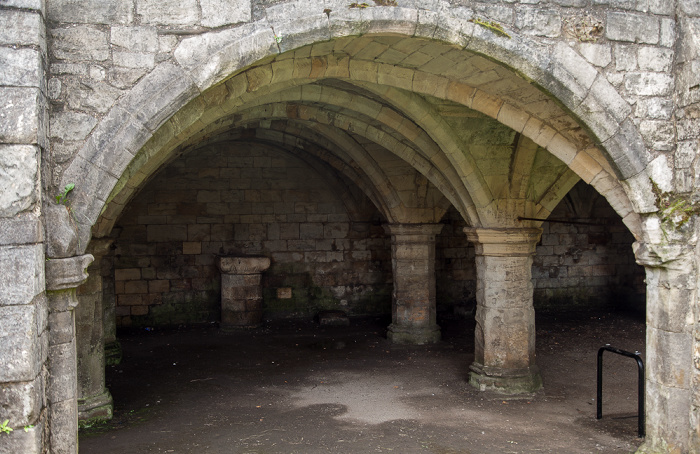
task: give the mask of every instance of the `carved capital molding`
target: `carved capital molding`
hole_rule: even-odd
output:
[[[59,259],[54,259],[48,260],[45,264],[45,269],[46,289],[50,291],[61,290],[76,288],[88,279],[87,267],[93,262],[94,258],[91,254],[88,254],[79,256]]]
[[[543,230],[539,228],[474,228],[468,227],[463,230],[467,235],[469,241],[474,243],[476,254],[481,255],[502,257],[517,256],[526,256],[535,254],[536,245],[539,240]]]

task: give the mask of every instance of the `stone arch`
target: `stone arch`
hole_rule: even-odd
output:
[[[84,240],[90,239],[90,230],[109,202],[126,203],[120,196],[120,180],[130,163],[138,177],[131,184],[144,181],[169,156],[158,156],[158,145],[153,145],[147,153],[139,153],[145,144],[182,138],[216,120],[227,106],[225,102],[208,111],[198,112],[194,108],[179,115],[186,104],[204,106],[207,100],[225,93],[229,101],[241,95],[257,96],[250,85],[266,81],[247,75],[246,93],[229,92],[231,85],[224,82],[251,64],[254,70],[274,61],[280,52],[307,46],[310,55],[328,55],[323,72],[324,77],[335,77],[347,68],[332,53],[339,40],[381,39],[387,33],[395,34],[387,38],[415,39],[480,58],[484,61],[507,62],[512,81],[531,88],[531,92],[549,93],[561,103],[571,124],[584,126],[592,137],[587,150],[577,149],[569,138],[531,111],[483,89],[454,85],[449,92],[466,106],[484,113],[515,129],[558,156],[567,157],[564,162],[608,198],[637,237],[640,231],[639,219],[619,180],[626,180],[638,187],[650,184],[645,174],[646,156],[640,135],[628,117],[632,109],[593,67],[566,45],[547,46],[525,36],[514,34],[508,40],[451,13],[438,14],[411,8],[373,8],[309,15],[309,9],[320,4],[296,2],[285,5],[285,14],[234,29],[210,32],[184,40],[174,53],[177,63],[163,62],[141,80],[100,122],[61,178],[61,185],[74,181],[81,181],[73,195],[74,212]],[[347,66],[348,76],[354,80],[379,80],[379,70],[366,61],[350,60]],[[412,78],[411,90],[418,91],[422,84],[425,93],[447,87],[452,81],[445,77],[429,80]],[[650,206],[650,191],[635,191],[632,201],[636,207]],[[301,68],[293,67],[290,74],[280,76],[285,84],[294,85],[293,72]],[[607,158],[595,151],[596,144],[606,151]],[[316,70],[312,56],[309,77]],[[384,82],[390,82],[389,73],[383,71]],[[166,129],[171,136],[157,134]]]

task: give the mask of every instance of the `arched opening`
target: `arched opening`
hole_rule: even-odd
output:
[[[387,265],[393,258],[382,223],[405,225],[439,224],[449,210],[468,227],[486,230],[536,228],[546,219],[581,178],[607,198],[632,233],[639,234],[639,220],[618,179],[619,164],[612,165],[592,138],[563,108],[521,77],[488,59],[444,43],[414,38],[378,35],[339,39],[290,51],[227,75],[175,112],[136,112],[151,130],[112,156],[104,153],[74,166],[104,178],[78,222],[91,228],[94,237],[116,236],[115,276],[116,310],[121,322],[149,326],[162,317],[170,324],[217,320],[214,258],[218,255],[276,254],[263,294],[268,309],[309,314],[320,308],[348,307],[359,313],[387,301]],[[87,158],[101,140],[116,141],[129,127],[128,121],[94,139],[81,158]],[[270,182],[294,182],[304,179],[304,195],[294,186],[267,187]],[[322,182],[315,186],[335,189],[313,192],[317,174]],[[171,85],[146,95],[156,97]],[[301,168],[308,170],[287,175],[287,171]]]

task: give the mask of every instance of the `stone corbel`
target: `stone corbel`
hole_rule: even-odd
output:
[[[94,258],[91,254],[86,254],[79,256],[66,258],[50,259],[46,262],[45,267],[46,289],[50,291],[62,290],[76,288],[88,279],[87,267],[93,262]]]

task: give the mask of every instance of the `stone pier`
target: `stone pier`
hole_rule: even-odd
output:
[[[532,257],[541,233],[540,229],[514,229],[510,228],[496,229],[466,228],[465,232],[469,240],[474,243],[476,251],[477,285],[477,302],[475,340],[475,359],[470,368],[470,383],[481,390],[492,390],[509,394],[533,392],[543,386],[535,360],[535,324],[531,275]]]
[[[217,262],[221,275],[221,323],[220,328],[223,332],[244,328],[255,328],[261,326],[263,313],[262,306],[262,293],[261,282],[262,272],[268,269],[270,265],[270,259],[266,257],[220,257]]]
[[[49,327],[48,366],[49,377],[47,389],[47,397],[49,413],[50,435],[49,442],[51,454],[77,454],[78,447],[77,363],[74,310],[78,303],[76,288],[88,278],[86,269],[93,260],[93,256],[88,254],[75,257],[52,259],[46,262],[46,284],[49,312]]]
[[[440,224],[388,224],[384,228],[391,236],[393,282],[394,286],[392,297],[392,323],[388,329],[387,337],[393,342],[403,344],[425,344],[438,342],[441,337],[440,328],[436,322],[435,238],[444,226]]]
[[[76,325],[78,378],[78,417],[80,421],[110,420],[112,416],[112,396],[105,386],[105,363],[102,286],[102,277],[100,271],[102,257],[107,254],[112,243],[112,239],[93,239],[88,246],[88,252],[94,256],[95,260],[88,269],[89,276],[86,282],[78,288],[77,293],[79,304],[75,311]]]

